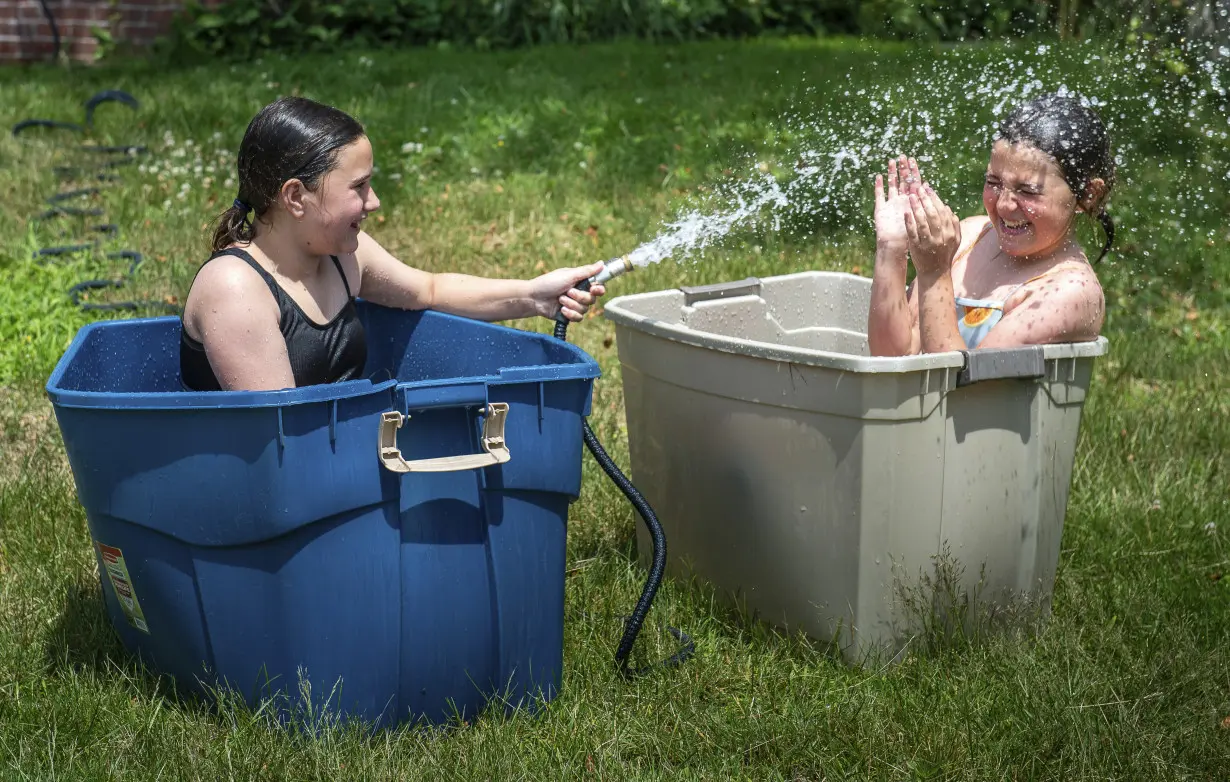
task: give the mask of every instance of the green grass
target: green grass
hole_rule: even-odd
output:
[[[353,111],[366,123],[376,149],[384,218],[372,233],[406,261],[430,269],[514,276],[621,254],[654,236],[683,209],[718,207],[717,191],[744,181],[759,161],[783,181],[806,150],[832,151],[830,132],[847,141],[863,163],[808,191],[811,205],[785,213],[777,227],[748,224],[696,262],[667,262],[614,282],[612,295],[816,268],[870,272],[870,176],[886,152],[933,153],[932,177],[964,215],[978,208],[978,182],[993,105],[1030,79],[1092,90],[1106,101],[1123,159],[1114,204],[1122,250],[1098,268],[1108,292],[1110,353],[1098,362],[1082,425],[1051,621],[1039,636],[934,644],[890,667],[846,667],[824,645],[776,632],[727,607],[702,585],[665,582],[637,649],[642,664],[673,651],[664,623],[683,628],[697,640],[697,656],[679,668],[625,683],[612,668],[621,615],[635,603],[645,573],[634,562],[634,512],[587,456],[582,493],[570,514],[564,677],[561,695],[539,717],[488,715],[469,726],[366,736],[340,729],[311,740],[271,728],[264,717],[226,700],[217,709],[177,698],[122,651],[105,618],[85,521],[42,385],[77,328],[96,316],[71,307],[67,286],[119,268],[99,256],[38,266],[29,254],[80,234],[30,220],[59,185],[51,167],[74,160],[73,137],[56,132],[0,138],[0,729],[0,779],[305,779],[534,778],[809,779],[1224,778],[1230,759],[1230,611],[1230,464],[1230,317],[1224,108],[1169,88],[1151,65],[1139,71],[1101,50],[979,47],[927,49],[848,42],[780,41],[677,46],[619,45],[500,53],[374,52],[167,72],[122,63],[98,69],[11,68],[0,71],[0,119],[9,125],[30,116],[80,121],[82,101],[99,88],[126,88],[144,102],[139,112],[104,105],[94,135],[102,143],[147,143],[154,151],[94,201],[122,231],[105,249],[138,248],[147,257],[130,288],[97,296],[181,300],[207,248],[203,225],[235,196],[227,166],[251,114],[275,95],[295,90]],[[619,370],[610,322],[595,316],[568,335],[602,363],[591,423],[618,463],[628,465]],[[902,124],[883,144],[878,133],[893,116]],[[544,321],[516,324],[546,332]]]

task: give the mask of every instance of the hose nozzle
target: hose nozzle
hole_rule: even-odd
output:
[[[590,284],[604,283],[611,279],[633,271],[635,268],[631,261],[625,255],[620,257],[606,261],[603,270],[588,280]]]
[[[576,286],[578,290],[588,291],[591,285],[604,283],[613,278],[633,271],[635,267],[626,255],[606,261],[603,270],[597,274],[583,281]],[[562,311],[556,315],[557,329],[566,328],[568,321]],[[557,333],[557,337],[562,338],[562,333]]]

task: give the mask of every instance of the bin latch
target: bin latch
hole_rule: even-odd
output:
[[[683,286],[678,289],[684,293],[685,299],[685,306],[690,306],[697,302],[746,295],[760,295],[761,283],[760,278],[750,277],[737,281],[733,281],[701,286]]]
[[[1042,378],[1045,374],[1045,362],[1043,346],[1034,345],[1012,348],[990,348],[967,351],[960,351],[964,358],[964,365],[957,378],[957,388],[987,380],[1021,378]]]
[[[509,407],[507,403],[498,402],[486,404],[481,444],[484,453],[431,458],[407,462],[402,456],[396,442],[397,430],[401,428],[407,417],[399,411],[385,411],[381,416],[379,431],[378,453],[381,464],[387,469],[396,473],[423,472],[450,472],[485,467],[508,462],[511,457],[505,439],[505,421]]]

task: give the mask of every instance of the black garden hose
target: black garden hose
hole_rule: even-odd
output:
[[[619,488],[641,516],[651,536],[653,547],[653,554],[649,574],[640,597],[625,624],[624,631],[614,659],[621,673],[628,678],[646,673],[655,666],[632,670],[628,658],[661,583],[666,563],[666,540],[658,518],[647,501],[608,455],[585,418],[583,419],[583,439],[592,455],[615,485]],[[668,626],[667,630],[681,645],[680,650],[659,664],[667,667],[675,667],[690,658],[695,653],[695,642],[680,629]],[[555,322],[554,337],[565,342],[569,322],[561,317]],[[591,281],[587,280],[575,286],[581,290],[588,290]]]
[[[61,38],[58,25],[55,18],[48,5],[46,0],[39,0],[42,10],[50,25],[53,41],[53,59],[58,60],[61,52]]]
[[[178,312],[178,306],[158,301],[120,301],[97,303],[81,300],[82,294],[87,291],[110,288],[122,288],[133,276],[143,261],[141,253],[130,248],[107,253],[107,259],[130,261],[126,273],[114,279],[92,279],[79,282],[70,287],[67,293],[73,304],[86,311],[135,310],[149,308]],[[83,144],[81,150],[106,156],[102,162],[91,166],[58,166],[53,171],[63,180],[95,181],[102,183],[116,181],[119,177],[112,170],[132,163],[135,155],[146,153],[148,148],[138,145],[107,146]],[[32,128],[45,128],[82,133],[93,126],[94,112],[99,105],[106,102],[119,102],[135,110],[140,105],[133,96],[120,90],[103,90],[90,97],[84,104],[85,116],[84,124],[45,119],[26,119],[14,125],[11,132],[15,137]],[[68,217],[103,217],[106,212],[102,208],[73,206],[70,202],[82,198],[97,195],[102,191],[99,184],[59,192],[46,199],[48,207],[32,219],[39,221]],[[38,263],[47,263],[59,258],[95,251],[103,239],[96,238],[91,240],[43,248],[34,252],[33,257]],[[105,237],[117,236],[120,228],[113,223],[101,223],[84,230]]]

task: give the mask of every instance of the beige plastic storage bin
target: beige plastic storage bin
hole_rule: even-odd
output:
[[[843,273],[809,272],[619,297],[607,303],[604,314],[616,324],[634,481],[658,514],[668,542],[668,573],[702,577],[765,621],[839,643],[848,660],[900,649],[919,627],[922,614],[904,606],[901,595],[920,596],[943,549],[962,572],[957,587],[985,611],[1032,606],[1035,618],[1049,611],[1082,407],[1095,359],[1108,348],[1104,337],[1095,342],[890,358],[868,358],[865,331],[871,284],[868,278]],[[650,541],[638,524],[641,557],[649,558]]]

